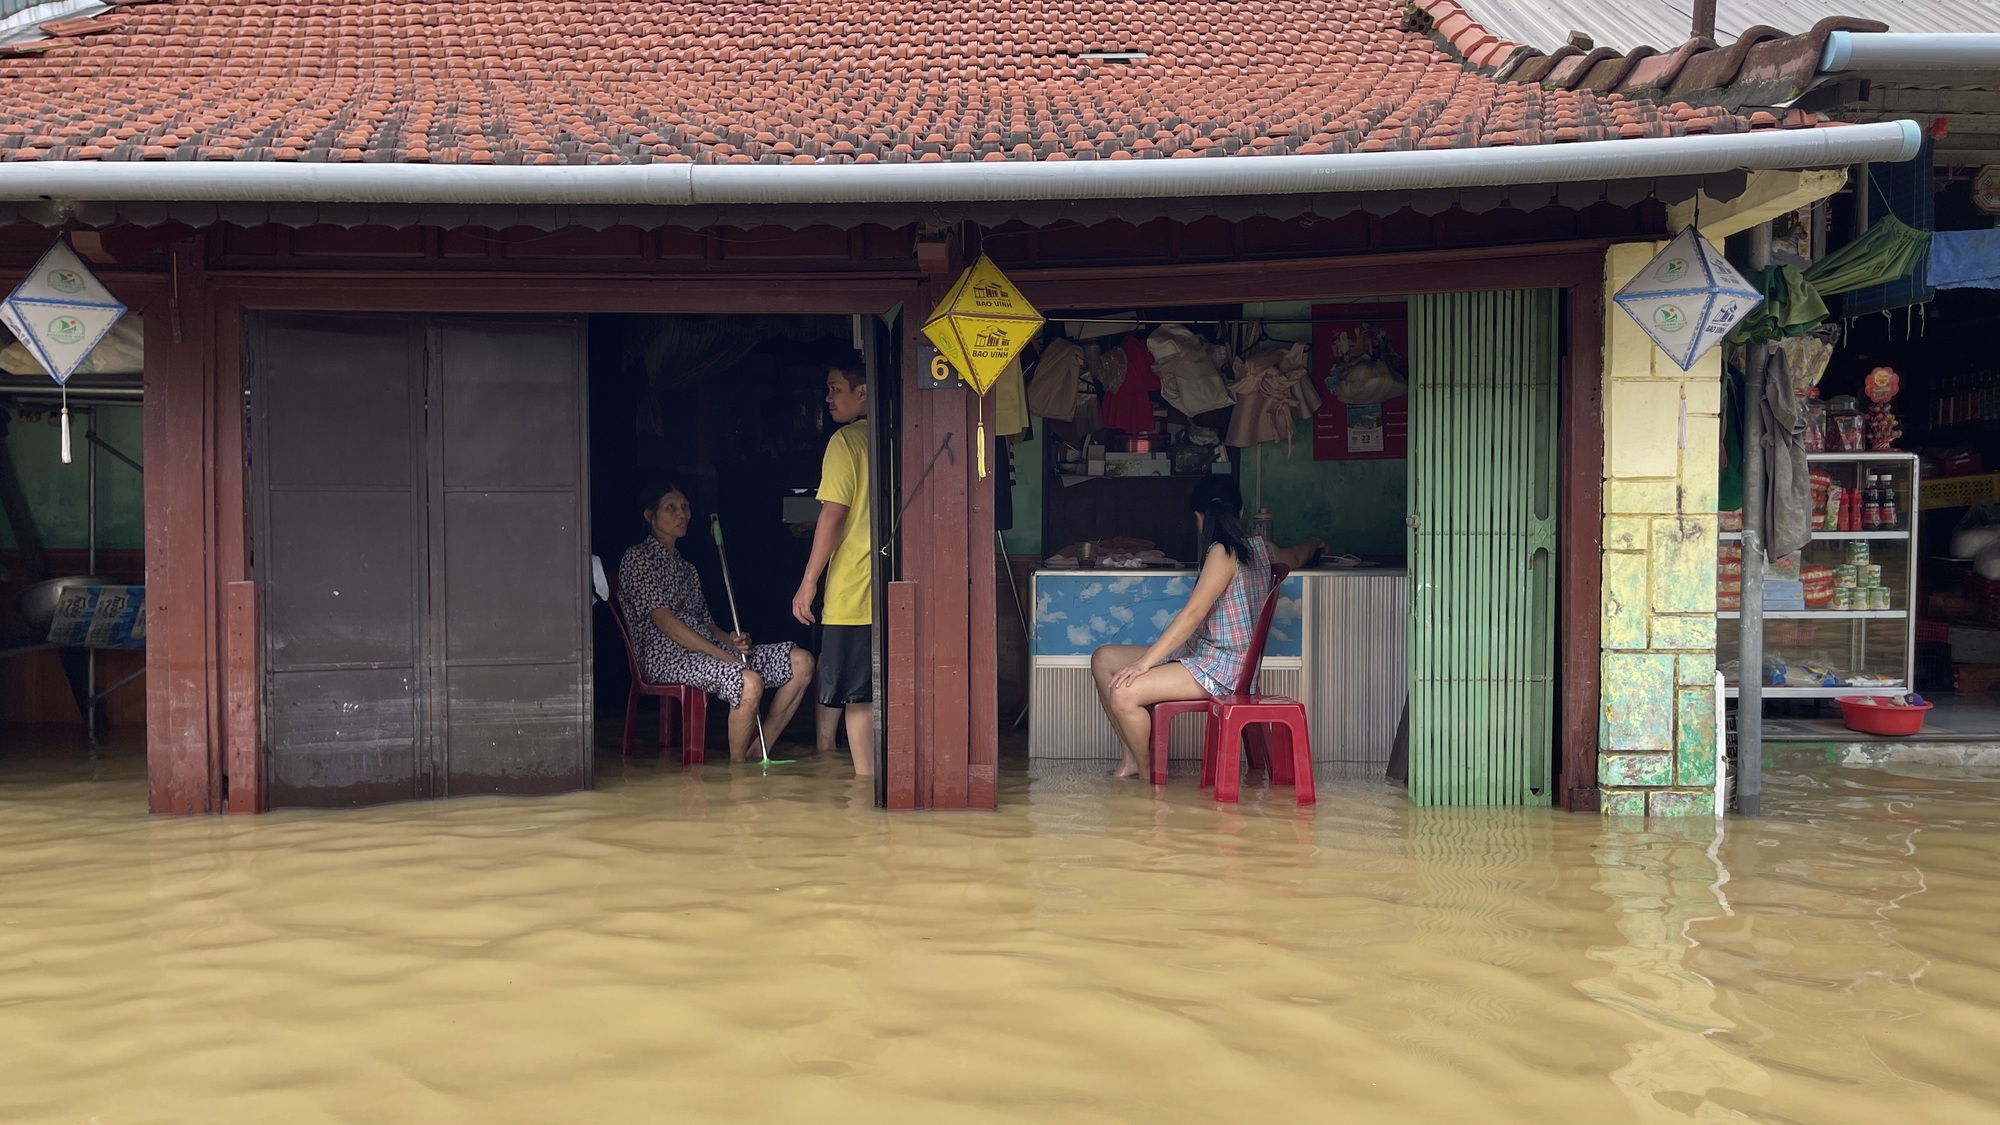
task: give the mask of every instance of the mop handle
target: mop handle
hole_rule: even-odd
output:
[[[711,514],[711,532],[718,551],[718,560],[724,580],[726,598],[731,612],[733,632],[739,635],[743,634],[738,611],[720,523],[719,514]],[[770,764],[769,745],[765,735],[761,713],[757,713],[756,720],[760,751],[766,765]],[[739,654],[739,660],[748,669],[749,663],[747,654]]]
[[[725,592],[732,618],[732,628],[734,633],[741,634],[742,630],[738,611],[720,523],[719,515],[711,514],[711,532],[718,551],[718,558],[725,586]]]

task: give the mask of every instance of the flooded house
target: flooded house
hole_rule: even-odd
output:
[[[858,352],[870,395],[877,804],[890,809],[993,809],[1002,729],[1026,706],[1031,757],[1088,760],[1108,753],[1086,666],[1093,646],[1156,630],[1195,547],[1185,502],[1196,481],[1227,471],[1277,541],[1325,540],[1329,560],[1292,576],[1260,682],[1306,706],[1319,760],[1381,764],[1405,727],[1413,801],[1712,812],[1720,357],[1673,364],[1609,298],[1686,226],[1717,242],[1842,191],[1848,166],[1909,161],[1923,140],[1911,121],[1838,124],[1818,112],[1706,97],[1715,61],[1558,58],[1572,82],[1512,75],[1513,46],[1441,3],[1081,4],[1015,0],[954,12],[917,4],[227,4],[166,0],[80,8],[0,50],[0,270],[11,287],[62,237],[143,325],[145,712],[152,812],[194,814],[589,788],[595,716],[625,701],[624,657],[591,575],[641,534],[632,493],[648,473],[680,473],[698,510],[729,518],[751,632],[781,636],[819,449],[825,348]],[[1018,374],[1023,410],[964,387],[921,330],[965,270],[986,259],[1047,322]],[[1239,435],[1240,384],[1262,354],[1293,357],[1305,377]],[[1121,552],[1130,569],[1080,567],[1083,546]],[[1173,754],[1199,756],[1191,723]]]

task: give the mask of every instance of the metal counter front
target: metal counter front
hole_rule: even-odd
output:
[[[1406,575],[1401,569],[1305,570],[1290,576],[1281,591],[1259,680],[1259,691],[1296,697],[1307,706],[1316,761],[1387,762],[1407,690]],[[1042,759],[1117,759],[1117,742],[1099,706],[1089,671],[1090,653],[1103,644],[1152,644],[1187,599],[1196,576],[1192,570],[1042,570],[1033,578],[1034,624],[1029,753]],[[1185,715],[1176,725],[1170,756],[1172,761],[1198,761],[1202,720]]]

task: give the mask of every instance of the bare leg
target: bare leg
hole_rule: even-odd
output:
[[[730,761],[735,762],[745,761],[757,731],[757,720],[763,697],[763,680],[757,673],[746,668],[743,674],[743,688],[741,702],[730,711],[727,724]]]
[[[845,726],[856,777],[869,777],[874,775],[874,755],[875,751],[872,724],[872,703],[850,703],[844,709]]]
[[[791,653],[791,679],[774,694],[767,722],[767,731],[772,738],[782,736],[812,683],[815,666],[814,658],[802,649],[794,648]]]
[[[832,754],[836,748],[839,730],[843,715],[843,708],[815,705],[815,716],[816,751],[821,754]]]
[[[1180,663],[1166,663],[1150,669],[1127,687],[1107,687],[1108,714],[1121,743],[1122,757],[1115,775],[1122,778],[1144,776],[1147,771],[1152,717],[1148,708],[1154,704],[1174,700],[1199,700],[1209,698],[1209,694]]]
[[[1111,679],[1120,670],[1143,657],[1147,650],[1145,646],[1129,645],[1106,645],[1098,648],[1092,654],[1091,673],[1101,706],[1115,733],[1119,735],[1122,747],[1124,743],[1113,708]],[[1125,759],[1131,756],[1127,750],[1116,772],[1118,776],[1127,776]]]

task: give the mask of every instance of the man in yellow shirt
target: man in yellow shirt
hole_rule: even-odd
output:
[[[814,623],[813,604],[822,574],[826,575],[818,696],[822,707],[841,710],[856,775],[869,776],[874,773],[872,718],[872,544],[868,463],[867,384],[858,356],[847,356],[829,366],[826,402],[837,429],[827,445],[817,497],[822,503],[805,572],[791,605],[795,618],[805,625]]]

